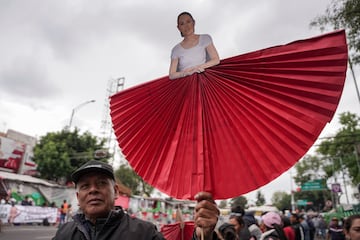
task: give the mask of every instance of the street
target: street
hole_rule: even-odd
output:
[[[51,226],[26,225],[22,225],[18,226],[2,226],[2,228],[0,234],[0,239],[13,240],[50,240],[54,236],[57,229],[57,227]]]

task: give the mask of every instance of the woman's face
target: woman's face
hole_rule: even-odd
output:
[[[350,228],[348,232],[346,230],[345,232],[347,239],[354,240],[360,240],[360,219],[358,218],[356,219],[354,219]]]
[[[229,221],[230,224],[234,225],[235,230],[238,234],[239,233],[242,227],[239,223],[235,218],[230,218]]]
[[[194,27],[195,23],[191,16],[187,15],[188,14],[184,14],[180,16],[179,15],[178,22],[178,26],[177,26],[179,30],[182,34],[182,36],[187,36],[194,33]]]

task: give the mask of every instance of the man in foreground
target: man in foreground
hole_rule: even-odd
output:
[[[99,161],[91,160],[83,165],[72,174],[72,179],[75,184],[76,192],[80,211],[74,217],[74,221],[66,223],[59,228],[53,240],[70,240],[87,239],[85,240],[104,239],[108,240],[115,239],[128,239],[159,240],[165,239],[152,223],[141,220],[136,218],[132,218],[121,209],[117,210],[114,209],[114,202],[119,192],[118,184],[116,184],[113,169],[110,165]],[[195,225],[198,226],[194,234],[193,239],[200,239],[201,234],[200,227],[202,227],[205,239],[209,240],[214,238],[214,230],[219,212],[209,193],[199,193],[197,197],[198,202],[195,211]]]

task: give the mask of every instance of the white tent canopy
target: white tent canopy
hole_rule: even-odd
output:
[[[45,180],[37,178],[27,175],[17,174],[8,172],[0,171],[0,178],[3,179],[18,181],[26,183],[32,183],[39,184],[51,187],[57,187],[60,185],[54,184],[53,184]]]

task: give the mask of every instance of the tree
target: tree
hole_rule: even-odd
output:
[[[245,209],[248,201],[247,201],[246,197],[242,196],[238,196],[240,197],[232,198],[230,201],[230,206],[232,207],[236,206],[240,206],[244,209]]]
[[[318,156],[306,155],[303,159],[296,164],[295,167],[297,173],[294,178],[295,182],[298,186],[302,186],[306,182],[319,179],[323,181],[323,185],[326,186],[326,180],[330,177],[323,168],[326,163],[326,159],[322,158]],[[302,207],[306,209],[308,208],[312,208],[317,210],[321,210],[325,205],[326,200],[331,199],[330,190],[325,188],[325,190],[305,191],[296,192],[294,196],[294,200],[305,200],[313,204]]]
[[[291,195],[285,192],[279,191],[274,193],[271,200],[273,205],[277,207],[280,210],[284,210],[286,209],[291,210]]]
[[[153,187],[148,184],[139,176],[138,176],[132,168],[124,164],[124,165],[119,166],[121,167],[115,171],[115,175],[125,186],[129,187],[134,195],[140,195],[144,194],[149,197],[153,190]]]
[[[354,52],[352,56],[353,62],[357,64],[360,63],[360,0],[333,0],[326,10],[325,14],[316,18],[312,21],[310,25],[320,27],[323,31],[326,26],[331,26],[336,29],[346,29],[348,42],[349,46]]]
[[[226,208],[227,206],[227,201],[225,200],[221,200],[219,204],[219,208]]]
[[[80,134],[78,128],[71,132],[64,129],[59,132],[51,132],[40,138],[40,139],[34,148],[34,160],[37,164],[37,169],[40,174],[40,177],[60,183],[66,182],[71,180],[71,173],[88,161],[94,158],[94,152],[99,149],[103,149],[104,147],[105,140],[101,140],[87,132]],[[105,157],[102,161],[108,161]]]
[[[297,185],[300,186],[306,182],[311,180],[320,179],[327,179],[329,176],[323,171],[324,159],[320,158],[319,156],[305,155],[302,160],[298,162],[295,166],[296,172],[298,173],[294,176],[294,180]]]
[[[359,160],[360,132],[359,124],[360,118],[355,114],[348,112],[340,114],[340,122],[342,126],[333,138],[330,138],[321,142],[320,146],[318,147],[317,152],[322,154],[327,160],[323,166],[323,170],[326,172],[327,176],[335,176],[340,173],[349,176],[351,182],[354,186],[360,182],[360,164]]]
[[[256,197],[256,203],[255,201],[256,206],[260,206],[264,205],[266,201],[265,202],[265,198],[264,195],[260,192],[262,191],[258,191]]]

